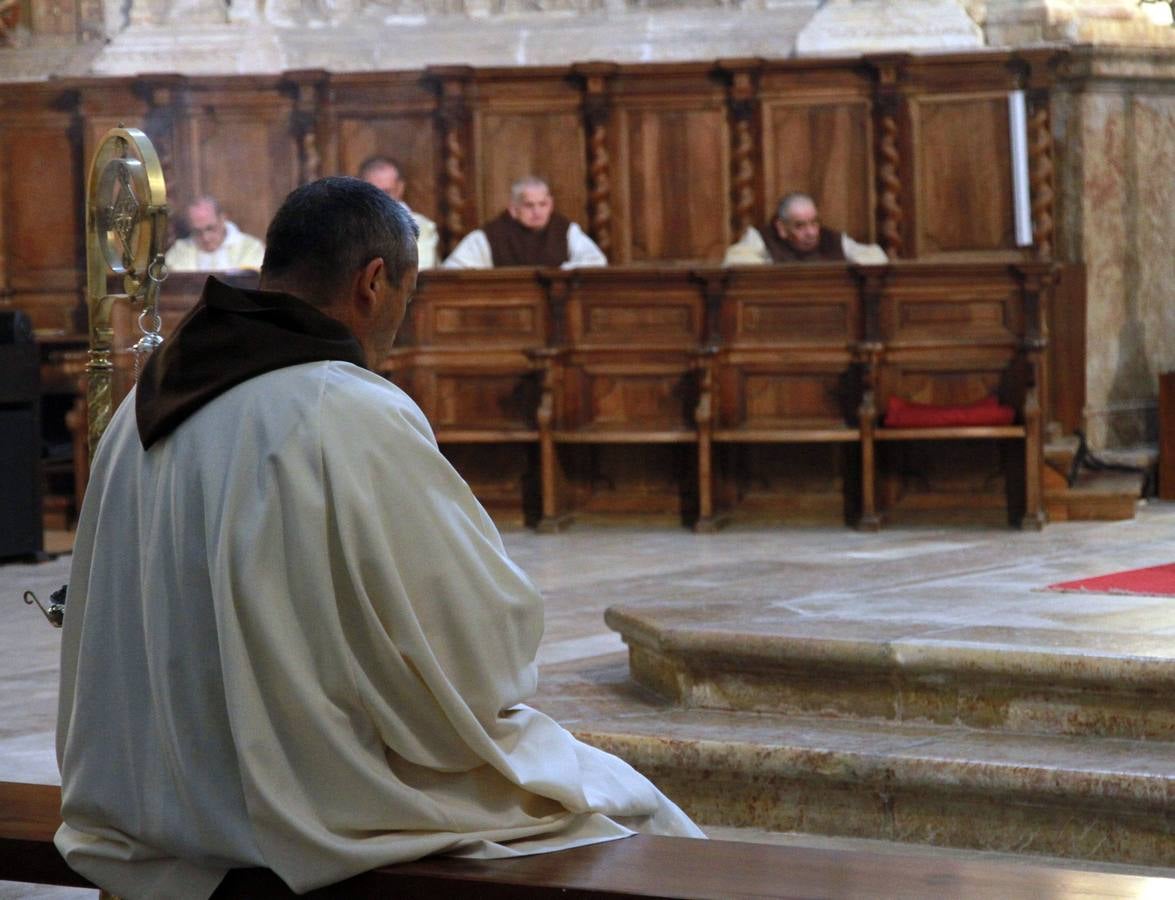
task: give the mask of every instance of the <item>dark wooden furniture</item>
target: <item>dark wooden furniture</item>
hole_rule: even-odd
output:
[[[541,381],[528,351],[548,345],[550,328],[546,288],[532,270],[507,270],[427,272],[422,275],[395,350],[381,369],[410,393],[428,417],[443,451],[470,482],[481,501],[500,519],[534,523],[539,518],[539,488],[537,479],[538,411]]]
[[[1175,372],[1165,372],[1159,376],[1159,463],[1158,484],[1159,498],[1166,500],[1175,500]]]
[[[842,265],[826,264],[700,272],[716,324],[702,358],[704,402],[699,414],[700,440],[710,461],[700,472],[698,530],[711,530],[722,510],[738,506],[769,513],[783,504],[801,515],[822,509],[855,521],[860,515],[860,465],[857,409],[862,397],[860,346],[865,331],[859,273]],[[831,450],[833,468],[812,466],[817,459],[828,459]]]
[[[213,193],[242,230],[260,236],[288,190],[322,175],[352,172],[372,152],[391,153],[405,168],[409,204],[441,225],[442,253],[505,206],[511,180],[532,171],[550,179],[560,209],[585,227],[615,265],[713,265],[749,225],[766,223],[780,194],[797,188],[814,194],[825,221],[861,240],[880,242],[895,260],[1011,262],[1055,256],[1054,205],[1065,169],[1055,165],[1051,123],[1054,85],[1066,80],[1064,49],[1039,49],[928,55],[891,54],[837,59],[728,59],[665,64],[580,63],[559,67],[511,68],[436,67],[418,71],[351,73],[301,71],[265,76],[181,76],[164,73],[128,78],[89,78],[0,85],[0,303],[27,311],[37,330],[84,334],[82,233],[84,181],[93,149],[105,129],[120,123],[145,129],[158,148],[174,213],[196,194]],[[1033,245],[1022,249],[1014,242],[1007,94],[1015,88],[1027,90]],[[1056,359],[1080,373],[1085,337],[1068,311],[1056,319]],[[1082,405],[1079,380],[1067,378],[1062,408],[1045,410],[1046,417],[1069,424]]]
[[[334,886],[301,895],[312,898],[467,898],[471,900],[520,900],[642,897],[736,900],[743,898],[872,898],[887,896],[926,900],[944,897],[1049,900],[1074,897],[1129,898],[1164,895],[1175,891],[1175,879],[1109,874],[1055,866],[842,850],[833,850],[637,835],[630,838],[546,854],[494,860],[465,860],[434,857],[375,870]],[[78,887],[93,887],[66,866],[51,840],[61,820],[58,786],[0,782],[0,880]],[[276,878],[239,879],[236,891],[216,895],[228,897],[294,897]]]
[[[873,388],[862,410],[863,442],[909,443],[933,441],[1000,442],[1005,453],[1003,471],[1010,520],[1037,529],[1045,524],[1042,490],[1043,464],[1040,394],[1044,384],[1044,304],[1053,274],[1047,266],[1033,265],[1006,268],[963,264],[953,266],[950,287],[931,266],[887,267],[864,272],[867,297],[876,292],[879,301],[867,328],[866,340],[871,348],[869,382]],[[930,405],[966,404],[993,395],[1016,411],[1015,422],[1005,425],[960,425],[918,428],[892,427],[877,418],[891,395]],[[879,524],[873,496],[875,452],[865,451],[873,463],[865,472],[864,527]],[[899,460],[894,462],[884,483],[886,508],[897,504]],[[938,476],[954,477],[952,456],[938,452]],[[926,452],[916,467],[928,477]],[[935,502],[933,489],[925,499]],[[982,495],[976,495],[971,502],[982,502]]]
[[[0,560],[18,557],[37,557],[43,549],[42,528],[42,456],[40,368],[39,349],[33,342],[27,316],[17,311],[0,312],[0,433],[4,434],[0,447],[0,531]]]
[[[423,273],[409,323],[383,370],[419,401],[444,448],[481,498],[499,512],[552,531],[574,516],[617,515],[667,517],[708,531],[729,514],[796,519],[833,516],[871,528],[896,511],[1000,505],[1016,524],[1042,525],[1040,392],[1047,383],[1043,321],[1053,269],[1048,263],[908,263],[887,266],[803,265],[735,268],[639,267],[586,270],[435,271]],[[899,429],[887,426],[881,414],[890,395],[927,404],[968,403],[993,393],[1016,413],[1010,425]]]

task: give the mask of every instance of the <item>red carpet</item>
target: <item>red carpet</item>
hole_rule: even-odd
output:
[[[1048,590],[1067,592],[1085,592],[1115,594],[1164,596],[1175,596],[1175,563],[1126,571],[1084,579],[1048,585]]]

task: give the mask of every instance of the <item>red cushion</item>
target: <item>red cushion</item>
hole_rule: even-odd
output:
[[[917,403],[900,397],[892,396],[888,400],[884,422],[885,427],[898,428],[921,428],[963,426],[1000,426],[1013,424],[1017,412],[1011,407],[1000,404],[993,394],[971,404],[955,405],[937,405]]]

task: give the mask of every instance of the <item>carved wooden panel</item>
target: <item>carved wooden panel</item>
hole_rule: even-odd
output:
[[[918,188],[916,256],[1006,253],[1013,259],[1020,255],[1015,246],[1011,176],[1009,122],[1006,93],[993,94],[924,96],[911,103],[915,137],[915,177]]]
[[[70,333],[76,329],[75,317],[83,281],[80,238],[84,225],[80,158],[71,127],[71,116],[43,108],[3,109],[0,126],[0,254],[3,258],[3,280],[0,287],[11,291],[11,304],[29,314],[34,328]],[[53,103],[52,93],[32,91],[34,103]]]
[[[724,299],[722,342],[727,345],[750,346],[760,345],[802,347],[821,346],[846,350],[851,343],[861,339],[862,329],[860,292],[857,284],[843,266],[805,265],[742,270],[731,273]]]
[[[259,90],[255,92],[244,92],[197,94],[191,100],[193,117],[190,123],[191,172],[169,188],[169,197],[177,210],[195,195],[208,193],[219,199],[227,215],[245,232],[263,238],[270,219],[286,196],[298,183],[298,147],[290,128],[290,104],[287,99]]]
[[[428,411],[434,429],[452,428],[475,429],[534,429],[538,395],[537,382],[516,372],[496,372],[491,369],[467,367],[437,371],[432,389],[434,399]]]
[[[624,111],[622,133],[627,170],[626,198],[628,223],[623,259],[635,261],[674,260],[720,260],[728,244],[730,208],[728,124],[724,109],[682,110],[633,109]]]
[[[766,367],[746,366],[737,371],[738,378],[731,388],[741,400],[741,413],[734,422],[724,423],[736,427],[814,427],[819,425],[838,426],[845,424],[844,409],[844,372],[798,368],[792,370]]]
[[[946,342],[988,340],[1012,342],[1022,327],[1022,316],[1017,297],[1010,292],[999,294],[977,291],[962,287],[957,294],[915,296],[907,295],[893,296],[882,310],[882,335],[884,340],[896,343],[926,341]]]
[[[992,394],[1003,394],[1002,388],[1005,383],[1005,369],[999,367],[999,361],[990,361],[987,368],[927,368],[911,367],[898,369],[887,382],[887,394],[903,397],[917,403],[944,405],[972,403]]]
[[[435,304],[433,310],[432,330],[436,339],[441,342],[480,341],[493,343],[499,340],[513,341],[540,334],[539,324],[539,311],[531,304],[520,302],[511,305],[495,304],[491,305],[468,301],[463,303]]]
[[[848,100],[841,102],[770,102],[765,104],[762,147],[764,176],[765,218],[773,217],[777,200],[788,191],[799,190],[811,194],[817,202],[822,221],[826,226],[845,232],[859,241],[874,241],[874,202],[870,110],[865,100]]]
[[[409,308],[413,334],[410,342],[421,346],[456,348],[476,354],[480,348],[516,347],[521,349],[544,346],[547,342],[548,314],[545,294],[532,272],[498,270],[490,272],[434,270],[420,275],[416,297]]]
[[[814,300],[806,303],[782,304],[750,300],[740,305],[739,336],[751,340],[773,340],[780,343],[806,344],[813,340],[844,340],[850,332],[850,303],[828,304]]]
[[[382,116],[342,113],[337,116],[337,153],[339,174],[357,175],[359,167],[367,158],[376,155],[391,156],[401,167],[401,175],[406,183],[405,201],[411,208],[436,221],[439,215],[438,151],[439,139],[435,131],[435,120],[429,111]]]
[[[511,184],[522,176],[534,174],[547,180],[555,200],[556,209],[586,230],[588,226],[587,163],[582,117],[577,109],[536,113],[484,112],[477,116],[476,140],[478,159],[477,195],[481,217],[479,224],[495,216],[509,204]]]
[[[647,272],[600,271],[577,274],[567,310],[568,340],[575,347],[636,347],[693,349],[700,344],[704,322],[703,301],[697,286],[689,280],[688,272],[670,272],[662,270]]]
[[[691,389],[688,383],[688,373],[680,367],[634,362],[600,362],[584,364],[568,373],[568,387],[575,395],[568,407],[576,410],[574,420],[562,423],[562,427],[606,430],[676,428],[689,427]]]

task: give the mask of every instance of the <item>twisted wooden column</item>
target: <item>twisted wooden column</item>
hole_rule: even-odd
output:
[[[288,75],[283,84],[283,88],[293,99],[293,108],[291,116],[291,132],[295,137],[297,148],[299,184],[306,184],[321,178],[323,168],[318,139],[318,119],[321,105],[320,100],[326,73],[307,72]]]
[[[613,224],[611,170],[611,158],[608,151],[611,110],[608,94],[608,82],[619,67],[614,63],[591,63],[574,66],[573,72],[580,80],[584,94],[583,109],[587,139],[588,167],[588,212],[589,234],[609,259],[613,258]]]
[[[756,145],[756,99],[759,69],[763,66],[761,59],[719,61],[719,69],[727,80],[728,100],[731,125],[731,158],[730,167],[732,211],[730,221],[732,232],[732,242],[739,240],[744,233],[758,221],[756,183],[758,176],[755,157]]]
[[[904,247],[902,233],[903,212],[900,199],[902,184],[899,176],[901,160],[898,144],[898,126],[896,116],[891,114],[883,114],[880,119],[880,139],[878,149],[878,211],[880,243],[891,258],[900,256]]]
[[[1054,236],[1054,174],[1053,149],[1048,94],[1041,92],[1031,97],[1031,110],[1029,120],[1029,156],[1031,204],[1034,242],[1038,256],[1042,259],[1049,259],[1053,256]]]
[[[190,146],[190,114],[187,80],[184,76],[162,75],[143,78],[136,87],[136,93],[144,99],[147,105],[143,129],[155,146],[166,183],[181,184],[191,178],[192,164],[186,151]],[[196,193],[195,188],[190,187],[189,192]]]
[[[468,189],[466,169],[469,153],[467,136],[470,114],[466,100],[467,88],[474,70],[468,66],[430,68],[427,74],[438,96],[437,118],[441,139],[442,176],[441,189],[441,233],[444,253],[450,251],[470,230],[467,223]]]
[[[900,88],[904,65],[909,57],[901,54],[870,57],[869,62],[875,73],[874,110],[876,133],[875,159],[877,174],[877,231],[880,243],[891,258],[901,257],[906,249],[904,236],[907,225],[905,212],[902,206],[901,112],[904,100]]]

